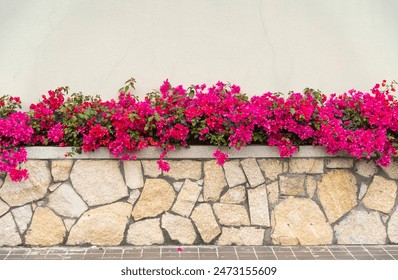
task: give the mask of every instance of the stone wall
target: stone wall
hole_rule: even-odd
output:
[[[292,245],[347,244],[377,244],[398,243],[398,224],[397,195],[398,161],[387,168],[377,167],[373,161],[357,160],[347,157],[327,157],[323,154],[314,157],[282,159],[273,157],[230,158],[222,168],[212,158],[180,159],[169,160],[171,169],[168,173],[159,171],[155,159],[142,159],[122,162],[110,159],[41,159],[30,159],[25,165],[31,176],[26,182],[14,183],[4,174],[0,174],[0,246],[106,245],[199,244],[235,245],[264,245],[269,244]],[[258,154],[263,155],[260,149]]]

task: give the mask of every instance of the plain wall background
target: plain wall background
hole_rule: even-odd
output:
[[[100,94],[104,99],[117,98],[117,91],[129,77],[135,77],[138,81],[136,93],[141,96],[158,87],[167,77],[173,85],[181,84],[187,86],[198,83],[212,84],[220,80],[238,84],[248,95],[260,94],[266,91],[301,91],[306,87],[318,88],[326,93],[341,92],[354,88],[365,91],[383,79],[398,79],[398,0],[223,0],[74,0],[0,0],[0,95],[9,94],[22,97],[25,107],[38,100],[42,94],[59,86],[68,85],[72,91],[81,91],[86,94]]]

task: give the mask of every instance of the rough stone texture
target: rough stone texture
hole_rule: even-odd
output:
[[[279,174],[283,173],[283,163],[281,160],[273,159],[259,159],[258,162],[260,168],[264,173],[265,177],[266,177],[272,181],[277,179]]]
[[[219,203],[215,203],[213,206],[214,211],[218,219],[220,224],[226,226],[237,226],[250,225],[249,217],[246,209],[243,205],[225,204]]]
[[[383,167],[383,169],[391,179],[398,179],[398,163],[397,159],[393,159],[390,165],[386,167]]]
[[[278,203],[279,199],[279,184],[276,180],[276,182],[272,182],[272,183],[266,186],[267,190],[268,200],[270,204],[274,204]]]
[[[64,183],[59,187],[52,193],[48,197],[49,201],[47,206],[54,210],[58,214],[67,217],[72,218],[76,218],[80,217],[82,213],[86,211],[88,208],[85,202],[81,198],[75,191],[69,183]]]
[[[55,182],[64,181],[65,181],[69,179],[69,175],[73,164],[73,160],[53,160],[51,163],[51,171],[53,178]]]
[[[194,207],[201,192],[202,188],[198,184],[187,179],[184,183],[184,184],[177,197],[177,199],[172,208],[172,211],[180,215],[187,217],[189,217]]]
[[[72,219],[67,218],[63,219],[64,224],[67,231],[69,232],[73,225],[75,224],[76,220],[77,219]]]
[[[7,214],[1,217],[0,218],[0,246],[16,246],[21,244],[22,242],[15,223],[12,217],[11,213],[7,213]]]
[[[326,162],[326,167],[329,168],[352,168],[354,164],[354,163],[353,159],[349,158],[334,158],[330,159],[327,159]]]
[[[184,183],[185,182],[181,182],[182,181],[178,182],[174,182],[173,185],[173,186],[176,192],[179,192],[181,189]]]
[[[38,207],[35,211],[32,220],[31,224],[27,231],[26,230],[25,242],[27,245],[40,246],[51,246],[55,245],[62,244],[66,233],[65,227],[61,218],[56,215],[50,208],[46,208]]]
[[[130,189],[138,189],[143,187],[144,183],[143,175],[142,171],[141,162],[136,160],[131,160],[127,161],[124,161],[123,164],[124,172],[125,176],[126,184]]]
[[[216,220],[210,205],[206,203],[201,203],[195,207],[191,215],[191,218],[194,223],[200,234],[202,239],[205,243],[209,243],[221,233],[221,230]]]
[[[131,204],[123,202],[118,202],[92,209],[84,213],[72,228],[69,237],[67,241],[67,245],[77,245],[88,244],[104,246],[119,245],[123,239],[124,232],[132,209]]]
[[[246,188],[243,186],[238,186],[228,190],[221,198],[220,201],[222,203],[235,204],[239,204],[245,201],[246,199]]]
[[[251,187],[255,187],[264,184],[265,180],[261,171],[257,163],[256,159],[252,158],[247,158],[249,159],[245,159],[240,162],[246,176]]]
[[[333,223],[357,205],[357,198],[356,200],[357,191],[356,180],[353,174],[345,170],[333,170],[322,176],[321,181],[319,182],[317,191],[319,199],[330,223]]]
[[[62,185],[62,182],[56,182],[58,183],[51,184],[49,188],[48,188],[50,192],[51,192],[55,191],[58,187]]]
[[[246,178],[240,166],[239,160],[229,160],[231,161],[227,161],[224,165],[225,175],[227,181],[230,188],[246,183]]]
[[[21,164],[22,168],[26,168],[29,173],[29,177],[27,180],[19,182],[12,182],[8,174],[3,185],[0,189],[0,196],[8,205],[13,206],[21,206],[36,200],[42,199],[46,194],[46,193],[51,181],[51,176],[47,161],[33,160],[29,160],[26,164]]]
[[[200,161],[188,160],[182,160],[178,161],[174,160],[172,160],[168,161],[171,169],[167,172],[164,172],[163,175],[169,177],[170,177],[176,180],[185,179],[199,180],[202,176],[202,162]]]
[[[386,238],[387,236],[385,227],[382,222],[379,213],[375,211],[370,212],[353,210],[340,222],[334,227],[335,233],[337,240],[337,244],[385,244]]]
[[[7,212],[10,208],[8,204],[7,204],[3,201],[0,198],[0,218],[3,214],[7,213]]]
[[[136,221],[148,217],[155,217],[164,212],[168,211],[172,206],[175,199],[176,194],[172,186],[163,179],[147,179],[140,197],[133,210],[132,215]]]
[[[191,221],[190,219],[168,213],[165,213],[162,217],[161,223],[161,227],[165,229],[168,233],[171,239],[176,241],[180,243],[180,244],[191,245],[193,244],[197,237]]]
[[[219,201],[220,195],[227,186],[224,173],[222,167],[217,164],[215,160],[211,160],[213,161],[208,161],[204,163],[204,176],[203,199],[206,201]]]
[[[307,194],[309,198],[313,198],[314,195],[316,191],[317,186],[317,182],[315,178],[316,177],[311,176],[307,176],[306,179],[306,188]]]
[[[362,201],[364,205],[368,208],[379,211],[384,213],[389,214],[394,206],[397,194],[397,185],[395,181],[386,179],[380,176],[375,176],[367,191],[365,196]]]
[[[133,189],[135,190],[131,190],[130,195],[127,201],[128,202],[134,206],[140,195],[140,191],[137,189]]]
[[[305,175],[292,175],[288,174],[290,175],[281,175],[279,180],[280,192],[283,195],[300,196],[304,196],[305,194],[304,184],[305,182]]]
[[[265,230],[263,229],[258,229],[254,227],[246,227],[236,228],[222,227],[222,233],[220,237],[217,242],[217,245],[221,246],[228,245],[246,245],[248,246],[263,245],[264,236]]]
[[[398,243],[398,210],[395,210],[391,216],[389,221],[388,224],[388,236],[391,242],[394,243]]]
[[[198,180],[197,179],[196,183],[201,186],[203,186],[204,180],[202,179]]]
[[[315,173],[323,173],[324,164],[323,159],[313,159],[309,158],[311,159],[291,159],[290,161],[289,168],[291,173],[306,173],[310,174]]]
[[[268,203],[267,194],[267,190],[265,185],[261,185],[254,189],[248,189],[248,199],[251,225],[256,225],[270,227],[270,221]]]
[[[287,245],[312,245],[331,244],[333,239],[333,232],[323,213],[315,202],[307,198],[296,198],[290,197],[278,204],[273,210],[271,224],[273,231],[271,237],[274,244]]]
[[[119,162],[115,160],[77,160],[73,168],[70,176],[72,184],[77,193],[81,196],[86,203],[90,206],[112,203],[128,195],[128,190],[126,185],[125,185],[123,177],[119,169]]]
[[[12,214],[18,227],[20,233],[23,234],[26,230],[27,229],[30,222],[31,222],[32,216],[33,215],[32,208],[30,204],[21,207],[15,208],[11,211]]]
[[[362,182],[360,186],[360,189],[358,195],[358,200],[361,200],[365,195],[367,191],[368,187],[368,185],[363,182]]]
[[[356,162],[355,168],[357,173],[362,176],[369,178],[376,174],[378,171],[378,170],[377,166],[374,161],[366,160],[360,160]]]
[[[144,160],[142,161],[141,161],[144,172],[144,175],[147,176],[155,178],[162,174],[162,172],[159,168],[157,162],[154,160]]]
[[[163,244],[164,240],[163,233],[160,227],[160,218],[154,219],[148,219],[141,221],[136,222],[131,225],[128,230],[127,243],[134,245],[138,245],[141,246],[146,245]]]

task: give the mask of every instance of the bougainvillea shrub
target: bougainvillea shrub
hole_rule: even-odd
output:
[[[158,161],[159,168],[167,172],[170,168],[165,158],[168,152],[177,148],[195,144],[223,146],[239,149],[244,146],[254,144],[276,146],[283,158],[293,155],[300,145],[318,145],[325,146],[328,153],[344,151],[357,158],[366,158],[375,157],[379,165],[387,166],[396,152],[398,141],[398,112],[397,101],[392,94],[395,90],[396,82],[376,84],[370,92],[361,92],[354,89],[340,95],[333,94],[328,97],[319,91],[307,88],[301,93],[291,92],[285,99],[281,94],[268,92],[260,96],[249,97],[241,91],[239,86],[221,82],[209,87],[204,84],[185,88],[181,85],[173,87],[167,79],[160,87],[159,91],[148,93],[144,100],[140,100],[132,94],[135,80],[131,79],[119,92],[117,100],[104,101],[98,96],[87,96],[80,93],[69,94],[66,86],[44,94],[40,102],[31,105],[28,112],[19,112],[21,102],[18,97],[3,96],[0,100],[0,170],[9,173],[12,180],[17,181],[27,178],[27,171],[20,168],[20,163],[25,162],[27,158],[25,147],[30,145],[72,147],[72,151],[64,156],[71,156],[75,153],[91,152],[101,147],[107,147],[114,156],[123,160],[135,159],[134,153],[148,147],[157,147],[163,150]],[[221,166],[227,159],[228,155],[218,149],[213,154]]]

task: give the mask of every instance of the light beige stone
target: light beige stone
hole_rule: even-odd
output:
[[[0,218],[0,247],[3,246],[16,246],[21,244],[22,242],[21,238],[18,232],[18,230],[12,216],[10,212],[1,217]]]
[[[273,181],[277,179],[279,174],[283,174],[283,163],[281,160],[273,159],[259,159],[258,162],[260,168],[264,173],[265,177]]]
[[[217,245],[222,246],[235,245],[256,246],[263,245],[264,236],[265,230],[253,227],[242,227],[238,228],[222,227],[222,233],[220,237],[217,242]]]
[[[32,208],[30,204],[27,204],[27,205],[13,209],[11,212],[18,227],[20,234],[24,234],[28,226],[31,221],[33,213]]]
[[[141,162],[137,160],[128,160],[123,162],[123,166],[126,183],[127,186],[131,189],[138,189],[143,187],[144,183],[143,174],[141,164]]]
[[[277,205],[272,212],[271,226],[273,230],[271,236],[273,243],[283,245],[316,245],[331,244],[333,239],[333,232],[323,213],[315,202],[307,198],[296,198],[290,197]]]
[[[196,241],[197,236],[190,219],[168,213],[165,213],[162,217],[161,223],[161,227],[165,229],[168,233],[171,239],[176,241],[181,244],[187,245],[191,245]]]
[[[162,179],[147,179],[144,186],[143,190],[139,199],[136,203],[132,212],[132,215],[136,221],[148,217],[155,217],[164,212],[168,211],[172,206],[176,196],[176,194],[173,188],[169,183]]]
[[[375,211],[370,212],[353,210],[341,221],[334,227],[335,233],[337,240],[337,244],[385,244],[387,235],[385,226],[384,226],[379,213]]]
[[[241,169],[239,160],[230,160],[225,163],[223,167],[224,167],[225,175],[227,181],[230,188],[246,183],[246,179],[245,174],[244,174],[242,169]]]
[[[353,159],[351,158],[332,158],[326,160],[326,167],[329,168],[352,168],[354,164]]]
[[[306,186],[307,196],[312,199],[316,191],[317,187],[317,182],[314,176],[307,176],[306,179]]]
[[[365,196],[362,201],[365,206],[370,209],[376,210],[384,213],[389,214],[394,206],[397,194],[397,185],[395,181],[386,179],[380,176],[374,176],[373,180],[368,189]]]
[[[201,192],[202,188],[197,183],[193,182],[188,179],[186,179],[182,188],[179,193],[177,197],[177,199],[172,208],[172,211],[180,215],[185,217],[189,217],[194,207]]]
[[[251,187],[256,187],[262,184],[264,184],[265,180],[261,171],[257,163],[256,159],[252,158],[243,159],[240,163]]]
[[[43,160],[29,160],[29,161],[21,165],[22,168],[26,168],[29,173],[29,177],[27,180],[19,182],[12,182],[8,174],[3,185],[0,189],[0,196],[8,205],[13,206],[21,206],[31,202],[37,200],[44,198],[46,194],[51,181],[51,176],[48,164],[48,162]]]
[[[246,199],[246,188],[243,186],[238,186],[228,190],[221,198],[220,201],[221,203],[234,204],[239,204],[245,201]]]
[[[57,182],[55,183],[50,185],[49,190],[51,192],[55,191],[58,187],[62,185],[63,182]]]
[[[128,202],[133,206],[134,206],[140,195],[141,194],[139,190],[137,189],[135,189],[130,191],[130,195],[127,201]]]
[[[51,163],[51,171],[53,178],[55,182],[64,181],[65,181],[69,179],[69,175],[73,164],[73,160],[53,160]]]
[[[191,218],[200,234],[201,237],[204,243],[209,243],[217,237],[221,232],[221,230],[216,220],[210,205],[206,203],[201,203],[195,207],[191,215]]]
[[[181,189],[184,183],[185,182],[178,181],[180,182],[175,182],[174,181],[173,186],[176,192],[179,192]]]
[[[361,182],[360,188],[358,196],[358,200],[361,200],[365,195],[367,191],[368,187],[368,185],[363,182]]]
[[[369,178],[376,174],[378,171],[378,169],[374,161],[372,160],[360,160],[356,162],[355,168],[357,173],[362,176]]]
[[[10,208],[8,204],[7,204],[3,201],[0,199],[0,217],[6,213],[7,213]]]
[[[318,188],[317,191],[319,199],[326,214],[328,219],[329,223],[333,223],[356,206],[357,204],[356,194],[357,194],[356,178],[349,171],[343,170],[333,170],[322,176],[321,180],[318,184]]]
[[[156,178],[162,174],[162,172],[159,168],[157,162],[154,160],[145,160],[141,161],[145,177],[146,176],[150,176],[148,177]]]
[[[148,245],[163,244],[164,240],[163,233],[160,227],[160,218],[154,219],[148,219],[141,221],[136,222],[131,225],[128,230],[127,243],[134,245],[140,245],[138,246]]]
[[[64,224],[67,231],[69,232],[72,227],[76,222],[76,219],[64,218],[66,219],[63,219]]]
[[[73,187],[76,191],[89,206],[93,206],[111,203],[128,196],[128,189],[124,182],[124,180],[119,168],[119,161],[113,160],[77,160],[73,167],[70,177]]]
[[[304,196],[305,194],[304,184],[305,182],[305,175],[295,175],[290,174],[286,175],[280,175],[279,178],[280,193],[283,195],[296,196]]]
[[[268,200],[270,204],[274,204],[278,203],[279,199],[279,183],[276,181],[269,184],[266,186],[267,190]]]
[[[218,219],[220,224],[226,226],[237,226],[250,225],[249,217],[246,208],[242,205],[227,204],[219,203],[215,203],[213,206],[214,211]]]
[[[390,164],[386,167],[382,167],[383,169],[391,179],[398,179],[398,161],[397,159],[393,159]]]
[[[66,233],[65,227],[61,218],[56,215],[51,209],[46,207],[45,208],[39,207],[35,210],[30,226],[26,232],[25,238],[25,242],[27,245],[38,246],[50,246],[62,244]]]
[[[197,179],[196,183],[201,186],[203,186],[204,180],[202,179],[198,180]]]
[[[164,172],[163,175],[169,177],[170,177],[176,180],[186,179],[199,180],[202,176],[202,162],[198,161],[190,160],[172,160],[168,161],[171,169],[167,172]]]
[[[124,202],[117,202],[109,205],[102,206],[89,210],[82,215],[71,229],[67,243],[67,245],[80,245],[87,244],[103,246],[119,246],[123,239],[126,227],[132,208],[131,204]]]
[[[68,182],[65,182],[52,193],[48,197],[49,201],[47,206],[54,210],[58,214],[67,217],[72,218],[76,218],[80,217],[82,213],[86,211],[89,208]]]
[[[391,242],[394,243],[398,243],[398,209],[396,209],[391,216],[389,221],[388,222],[388,236]]]
[[[309,158],[311,159],[290,159],[289,167],[291,173],[305,173],[309,174],[318,173],[323,173],[324,171],[324,164],[323,159],[313,159]]]
[[[222,167],[217,164],[215,160],[211,160],[213,161],[208,161],[204,163],[204,176],[203,199],[206,201],[218,201],[221,194],[227,186],[224,173]]]
[[[256,225],[270,227],[270,223],[269,210],[268,205],[267,190],[265,185],[261,185],[256,188],[252,189],[248,189],[248,198],[250,217],[251,225]]]
[[[203,194],[201,194],[198,199],[198,202],[204,202]]]

